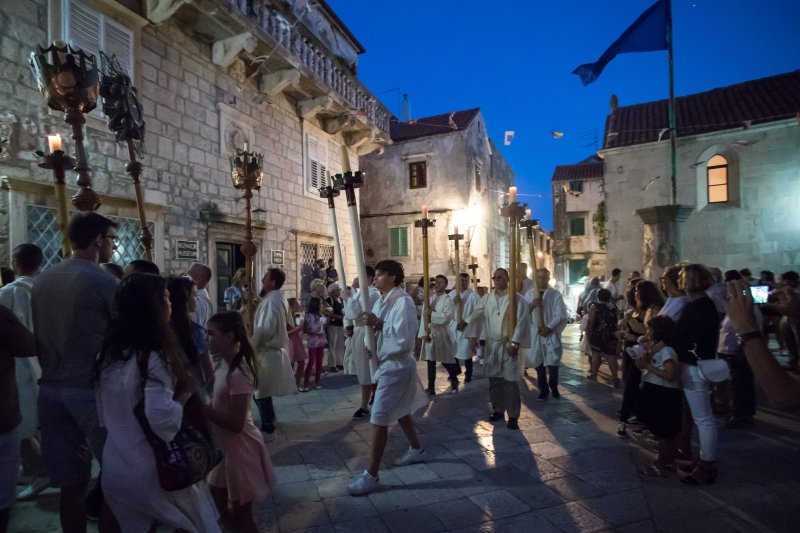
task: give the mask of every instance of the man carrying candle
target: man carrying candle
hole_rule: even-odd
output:
[[[429,314],[427,322],[429,331],[425,331],[425,321],[421,321],[418,336],[422,341],[420,360],[427,361],[428,388],[426,390],[429,396],[435,396],[435,382],[437,362],[441,362],[446,369],[453,393],[458,392],[458,381],[457,376],[460,369],[454,358],[454,348],[450,331],[450,325],[453,320],[455,309],[453,300],[445,292],[449,280],[443,275],[437,275],[435,279],[434,292],[423,312]]]
[[[457,323],[453,322],[454,330],[456,364],[463,360],[465,367],[465,383],[471,382],[473,371],[473,356],[476,352],[478,344],[475,340],[480,336],[480,326],[483,320],[483,303],[479,296],[469,287],[470,281],[469,275],[462,272],[458,278],[459,282],[458,290],[452,291],[450,294],[453,299],[454,305],[461,303],[462,309],[461,320]]]
[[[414,302],[401,287],[404,279],[404,271],[401,264],[392,260],[383,260],[376,265],[375,287],[382,293],[371,313],[363,313],[359,318],[359,322],[376,330],[376,353],[371,355],[377,359],[378,368],[373,377],[377,385],[370,421],[373,425],[373,435],[370,466],[347,487],[351,495],[363,495],[376,489],[379,484],[378,472],[388,438],[388,426],[397,420],[411,446],[404,455],[394,462],[399,466],[425,461],[425,453],[419,442],[411,416],[414,411],[428,404],[428,400],[416,372],[416,362],[413,355],[414,343],[418,326]]]
[[[530,336],[530,323],[527,306],[522,295],[517,295],[517,323],[513,327],[513,336],[509,338],[507,332],[512,330],[509,322],[509,274],[505,269],[499,268],[493,273],[494,289],[486,297],[483,311],[484,321],[485,353],[484,369],[490,383],[490,398],[492,406],[492,413],[488,420],[493,422],[505,419],[503,414],[508,413],[507,428],[512,429],[519,429],[518,423],[521,407],[519,384],[521,371],[518,359],[520,348],[529,346]]]
[[[370,357],[365,342],[366,332],[366,326],[358,324],[357,319],[363,312],[359,293],[354,292],[345,302],[344,314],[345,334],[347,338],[345,345],[344,367],[347,374],[356,375],[362,391],[360,408],[354,413],[352,419],[356,421],[362,420],[370,414],[369,407],[369,401],[374,388],[373,374],[377,367],[374,357]],[[367,288],[369,293],[370,310],[374,307],[380,297],[380,293],[372,284],[376,272],[371,266],[366,266],[367,276],[370,284]],[[354,290],[360,290],[358,278],[354,278],[352,286]]]

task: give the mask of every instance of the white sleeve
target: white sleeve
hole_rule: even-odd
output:
[[[145,414],[153,432],[166,442],[170,442],[180,430],[183,412],[183,405],[173,399],[174,392],[173,378],[168,372],[160,356],[156,352],[151,352],[148,362],[148,376],[144,389],[144,398]]]

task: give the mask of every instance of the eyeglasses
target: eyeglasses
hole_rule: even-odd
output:
[[[115,245],[118,241],[118,235],[103,235],[102,238],[104,239],[108,239],[112,241]]]

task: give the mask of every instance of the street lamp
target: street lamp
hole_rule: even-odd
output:
[[[245,267],[246,273],[244,318],[248,334],[252,336],[253,332],[254,306],[254,293],[252,289],[254,281],[254,263],[253,259],[257,251],[257,247],[253,242],[252,229],[251,200],[253,196],[253,190],[260,190],[263,180],[263,155],[249,151],[249,144],[245,143],[242,151],[237,149],[235,154],[230,156],[231,176],[233,186],[237,189],[242,191],[246,204],[245,240],[239,248],[245,257]]]
[[[84,135],[83,128],[85,121],[84,113],[88,113],[96,107],[99,96],[99,74],[95,56],[56,40],[47,49],[37,45],[37,50],[30,55],[30,64],[40,90],[44,96],[49,107],[55,110],[64,112],[66,122],[72,126],[76,163],[74,168],[78,175],[77,183],[79,190],[72,198],[73,205],[81,211],[95,211],[101,203],[98,195],[92,188],[92,181],[83,142]]]

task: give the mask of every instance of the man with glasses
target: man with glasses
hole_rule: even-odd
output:
[[[110,260],[116,247],[117,231],[113,221],[96,213],[78,213],[70,222],[68,235],[73,251],[72,257],[46,270],[37,276],[32,289],[32,317],[42,374],[39,393],[38,406],[42,440],[42,454],[51,484],[61,489],[60,514],[63,531],[85,531],[87,514],[86,493],[91,474],[91,454],[100,460],[106,432],[99,424],[95,399],[93,372],[96,357],[101,348],[110,316],[118,280],[98,265]]]

